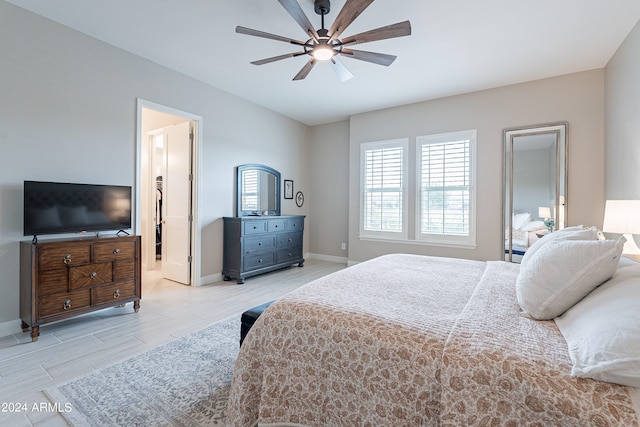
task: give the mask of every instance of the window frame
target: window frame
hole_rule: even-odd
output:
[[[477,158],[476,154],[477,144],[477,130],[468,130],[428,135],[416,136],[415,157],[415,198],[416,202],[415,209],[415,240],[422,243],[444,246],[466,247],[475,248],[476,244],[476,180]],[[469,196],[468,235],[425,233],[421,232],[422,218],[422,158],[423,146],[430,144],[442,144],[458,142],[464,140],[469,140],[469,181],[468,188]]]
[[[408,238],[408,221],[409,173],[408,169],[409,163],[409,139],[407,138],[389,140],[372,142],[365,142],[360,144],[360,201],[359,224],[359,237],[362,239],[376,239],[400,241],[406,241]],[[401,191],[402,197],[401,210],[401,231],[397,232],[387,231],[365,230],[365,212],[367,207],[365,202],[366,182],[366,174],[367,170],[365,162],[367,151],[388,148],[400,148],[402,151],[402,180]]]

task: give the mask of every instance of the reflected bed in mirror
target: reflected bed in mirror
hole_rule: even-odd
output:
[[[276,170],[267,166],[256,164],[246,164],[237,167],[236,175],[237,197],[236,203],[237,207],[237,216],[274,215],[280,216],[280,173]]]
[[[568,122],[504,129],[504,183],[503,196],[504,252],[506,261],[518,262],[530,246],[546,234],[565,227],[568,209],[567,198],[567,160]]]

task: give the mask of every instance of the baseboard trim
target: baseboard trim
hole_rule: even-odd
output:
[[[0,324],[0,337],[2,337],[20,333],[22,332],[22,326],[21,319],[18,319],[1,323]]]
[[[334,256],[319,254],[312,253],[308,253],[304,256],[309,259],[314,259],[323,261],[334,262],[346,265],[348,260],[346,257],[342,257]]]

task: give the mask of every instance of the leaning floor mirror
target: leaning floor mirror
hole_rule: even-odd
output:
[[[504,248],[505,260],[511,262],[519,262],[530,246],[546,234],[565,227],[568,212],[567,195],[567,164],[568,122],[547,124],[505,129],[503,133],[504,137],[504,166],[503,211]]]

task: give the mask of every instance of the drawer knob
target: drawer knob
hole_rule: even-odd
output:
[[[117,289],[114,291],[113,298],[116,299],[120,297],[120,291],[121,290]]]
[[[263,261],[261,258],[257,261],[260,263],[264,262]]]
[[[118,254],[120,253],[120,249],[119,248],[115,248],[113,251],[113,254]]]
[[[65,254],[63,258],[64,265],[65,264],[70,264],[71,262],[71,254]]]
[[[262,246],[262,242],[258,242],[258,246]]]
[[[288,242],[291,243],[292,241],[291,237],[290,239],[289,237]]]
[[[97,277],[97,273],[96,272],[93,272],[90,274],[90,278],[95,279]]]
[[[64,301],[63,302],[63,309],[66,310],[70,309],[72,306],[71,301],[72,300],[68,299]]]

